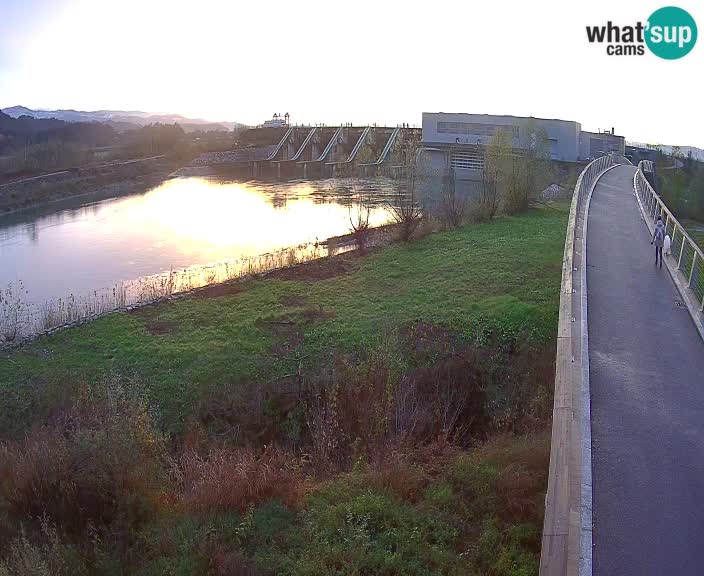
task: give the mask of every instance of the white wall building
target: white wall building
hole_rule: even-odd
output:
[[[423,113],[422,126],[422,143],[434,167],[446,166],[461,170],[477,170],[483,168],[483,150],[498,130],[507,130],[511,136],[513,148],[518,149],[527,148],[535,140],[536,132],[546,139],[545,146],[552,160],[571,162],[588,160],[605,153],[612,152],[625,153],[625,139],[609,132],[601,133],[583,132],[579,123],[574,121],[525,117],[459,113]]]

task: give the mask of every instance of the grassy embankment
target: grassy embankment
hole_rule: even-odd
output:
[[[75,572],[99,573],[384,574],[536,574],[548,458],[554,347],[566,210],[545,209],[440,233],[406,244],[392,245],[364,257],[339,257],[208,291],[198,296],[107,318],[39,340],[0,359],[1,436],[6,442],[0,457],[0,541],[10,563],[28,557]]]
[[[683,220],[682,224],[687,232],[702,250],[704,250],[704,223],[694,220]]]

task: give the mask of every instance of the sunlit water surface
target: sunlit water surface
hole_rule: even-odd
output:
[[[349,233],[351,217],[354,221],[359,204],[353,201],[360,193],[376,199],[370,214],[370,225],[379,226],[391,220],[387,200],[393,192],[390,181],[339,179],[277,184],[225,182],[198,178],[181,178],[167,181],[146,193],[102,200],[85,197],[57,203],[39,210],[0,218],[0,288],[21,281],[26,293],[25,300],[34,303],[83,295],[110,288],[116,284],[183,268],[203,266],[229,259],[248,257]]]

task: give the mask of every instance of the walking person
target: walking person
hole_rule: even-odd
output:
[[[655,261],[656,267],[658,264],[658,257],[659,259],[659,264],[662,269],[662,254],[665,236],[665,226],[662,220],[661,216],[658,216],[653,234],[651,241],[651,245],[655,244]]]

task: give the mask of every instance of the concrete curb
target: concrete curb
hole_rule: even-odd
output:
[[[671,277],[687,308],[691,318],[702,340],[704,340],[704,323],[702,314],[698,310],[699,303],[692,298],[688,285],[684,281],[674,263],[672,255],[667,255],[664,257],[665,265]],[[643,219],[650,234],[652,235],[654,230],[654,223],[650,222],[650,217],[646,211],[637,192],[636,183],[638,169],[633,178],[633,193],[636,199]]]
[[[587,268],[588,264],[587,243],[588,219],[591,200],[593,192],[602,176],[612,169],[623,165],[619,164],[610,167],[603,171],[596,179],[588,193],[583,212],[582,233],[582,251],[580,263],[580,286],[581,296],[580,300],[581,358],[582,369],[581,388],[582,411],[580,417],[582,439],[581,512],[581,550],[579,572],[579,576],[592,576],[593,572],[593,494],[592,475],[591,402],[590,371],[588,333],[588,307]]]
[[[558,326],[551,448],[540,564],[540,576],[592,576],[592,486],[591,459],[591,418],[588,355],[588,331],[582,327],[583,312],[586,323],[586,294],[582,294],[586,277],[586,236],[584,230],[589,200],[601,177],[612,168],[624,164],[613,164],[595,175],[588,189],[579,190],[582,180],[589,171],[591,165],[585,168],[577,182],[566,233]]]

